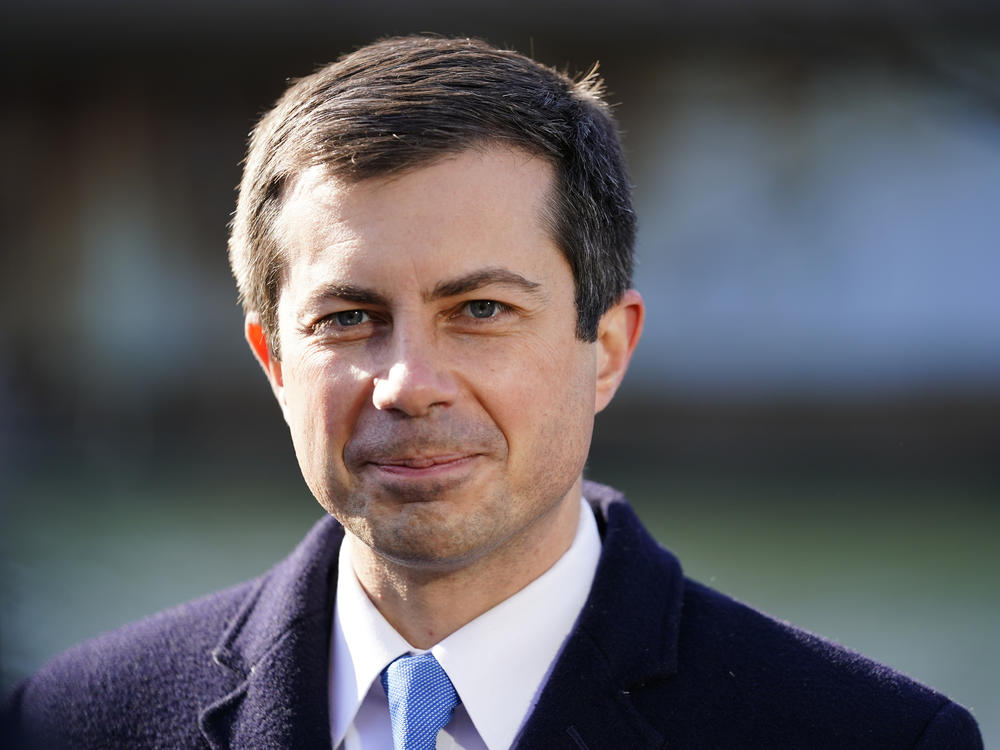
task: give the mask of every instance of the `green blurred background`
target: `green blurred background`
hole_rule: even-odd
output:
[[[0,317],[0,687],[5,688],[74,641],[261,572],[289,550],[321,512],[299,478],[284,424],[241,338],[241,318],[223,250],[246,133],[292,77],[380,35],[418,31],[478,35],[580,73],[598,59],[625,133],[640,218],[637,283],[650,305],[646,333],[622,392],[598,423],[588,476],[623,488],[657,537],[678,554],[688,574],[786,620],[860,650],[942,690],[974,711],[989,745],[1000,742],[1000,550],[1000,239],[1000,9],[989,3],[762,2],[425,2],[155,2],[8,0],[0,10],[3,104],[0,114]]]

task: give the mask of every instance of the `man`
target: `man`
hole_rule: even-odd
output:
[[[519,55],[472,41],[416,37],[377,42],[294,84],[253,133],[230,242],[230,257],[246,312],[245,334],[284,414],[307,485],[329,514],[285,561],[261,578],[116,631],[58,657],[14,694],[7,711],[22,740],[47,747],[460,748],[980,748],[976,724],[963,708],[875,663],[772,620],[682,577],[677,561],[648,536],[619,494],[581,480],[595,413],[611,402],[644,323],[642,299],[630,287],[634,230],[629,184],[615,127],[592,76],[576,83]]]

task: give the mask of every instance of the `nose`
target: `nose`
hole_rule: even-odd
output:
[[[453,403],[458,390],[456,381],[442,362],[432,342],[426,341],[403,341],[397,343],[384,375],[374,377],[373,405],[380,410],[391,410],[413,417],[427,416],[433,407]]]

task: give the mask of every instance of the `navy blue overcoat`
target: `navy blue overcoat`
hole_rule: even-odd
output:
[[[682,576],[678,561],[650,537],[619,493],[589,482],[584,491],[595,512],[604,544],[592,592],[537,704],[517,740],[516,747],[546,750],[687,748],[726,749],[748,748],[880,750],[983,747],[976,725],[967,711],[934,691],[861,656],[775,620]],[[260,578],[151,617],[85,643],[55,658],[11,695],[4,711],[8,741],[43,748],[227,748],[329,750],[328,656],[337,559],[344,530],[330,517],[319,522],[287,559]]]

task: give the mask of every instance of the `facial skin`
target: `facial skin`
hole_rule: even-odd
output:
[[[548,163],[519,151],[486,147],[471,149],[395,177],[344,184],[315,168],[300,176],[288,193],[280,224],[288,261],[278,306],[281,361],[270,356],[255,315],[247,318],[247,337],[270,380],[288,424],[304,479],[322,506],[342,522],[371,566],[434,575],[465,568],[490,569],[495,578],[524,578],[515,591],[545,570],[568,548],[576,529],[582,469],[589,449],[594,414],[611,400],[641,329],[642,300],[632,291],[602,319],[597,343],[582,342],[575,335],[574,283],[570,267],[545,228],[544,209],[554,174]]]

